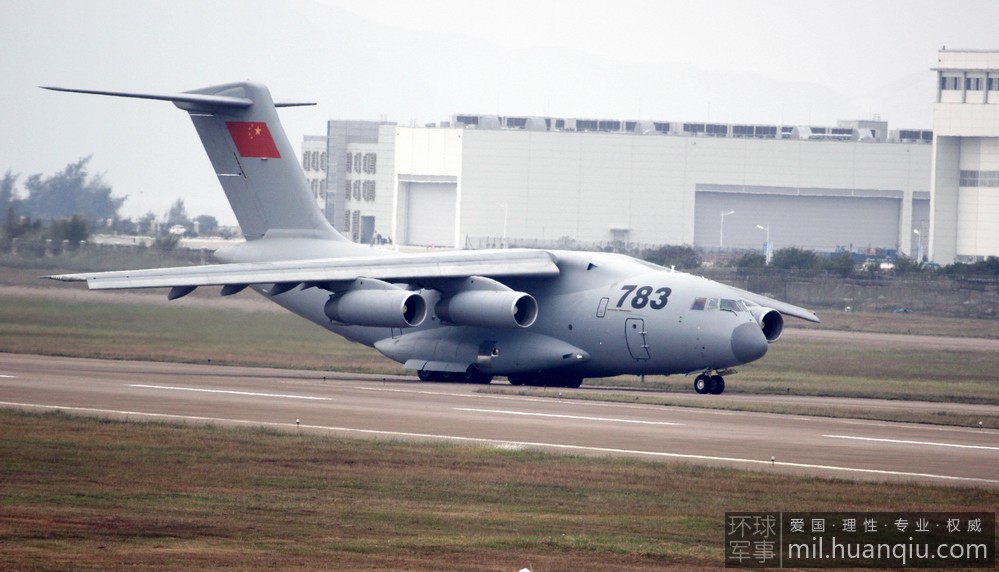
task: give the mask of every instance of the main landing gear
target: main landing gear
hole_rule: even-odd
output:
[[[575,375],[549,372],[534,372],[530,373],[511,374],[507,376],[510,384],[517,386],[524,385],[538,387],[552,387],[577,388],[581,386],[583,378]]]
[[[464,383],[489,384],[494,377],[484,373],[474,366],[469,366],[465,372],[450,372],[419,370],[417,373],[420,381],[427,382],[451,382]]]
[[[722,394],[725,388],[725,381],[721,374],[735,373],[735,370],[724,370],[726,371],[716,372],[712,375],[707,371],[697,376],[694,381],[694,389],[699,394],[712,394],[717,395]]]

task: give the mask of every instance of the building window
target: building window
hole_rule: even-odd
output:
[[[363,186],[363,200],[371,202],[375,200],[375,190],[376,186],[374,181],[368,180],[370,181],[364,181]]]
[[[705,130],[708,135],[715,136],[723,136],[723,137],[727,135],[727,126],[719,124],[705,124]]]
[[[347,153],[346,156],[346,173],[351,173],[352,171],[353,158],[351,153]]]
[[[303,152],[302,161],[302,165],[304,170],[308,170],[309,168],[309,151],[305,151]]]
[[[320,161],[320,165],[321,171],[326,172],[327,168],[327,153],[322,151]]]
[[[940,79],[940,89],[945,90],[961,90],[961,77],[957,76],[942,76]]]
[[[362,182],[359,180],[355,180],[353,183],[353,189],[352,191],[354,200],[357,201],[361,200],[361,186]]]
[[[362,169],[362,153],[354,153],[354,172],[359,173],[363,172]]]
[[[999,171],[960,170],[960,186],[965,187],[980,187],[999,188]]]
[[[311,154],[311,170],[318,171],[319,166],[318,161],[319,157],[319,153],[314,150]]]
[[[999,91],[999,77],[988,77],[988,91]]]
[[[983,77],[968,77],[965,81],[965,86],[967,91],[983,91]]]

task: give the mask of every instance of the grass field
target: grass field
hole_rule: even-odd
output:
[[[400,569],[539,570],[713,568],[722,565],[723,512],[735,510],[927,510],[994,510],[999,504],[999,491],[985,488],[855,482],[622,459],[598,459],[482,447],[341,439],[261,430],[124,422],[0,410],[0,569]],[[25,280],[46,272],[2,270],[0,285],[11,286],[0,295],[0,351],[117,359],[141,359],[398,374],[402,368],[367,347],[349,343],[299,318],[272,308],[252,297],[221,300],[200,291],[181,301],[165,303],[162,296],[83,293],[77,285],[24,292]],[[837,395],[999,404],[999,390],[993,353],[913,350],[897,344],[842,343],[834,345],[797,338],[790,329],[764,359],[731,376],[726,393]],[[907,332],[997,338],[997,322],[854,314],[829,316],[821,327],[850,331]],[[598,383],[661,389],[662,393],[634,392],[646,398],[698,403],[701,396],[691,395],[689,377],[621,378]],[[942,421],[968,425],[964,418]]]
[[[0,413],[0,570],[122,569],[349,569],[574,570],[627,570],[713,568],[723,563],[724,512],[736,510],[940,511],[987,510],[999,505],[999,491],[945,486],[866,483],[775,475],[770,473],[618,459],[597,459],[483,447],[342,439],[271,431],[100,420],[54,414]]]

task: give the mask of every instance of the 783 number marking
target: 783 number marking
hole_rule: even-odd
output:
[[[652,286],[625,285],[620,289],[624,292],[617,304],[616,308],[622,308],[630,296],[630,306],[635,309],[644,309],[647,305],[650,309],[657,310],[665,308],[668,302],[668,298],[672,292],[671,288],[663,287],[656,289]]]

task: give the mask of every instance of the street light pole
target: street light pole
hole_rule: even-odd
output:
[[[770,227],[769,222],[765,227],[761,225],[756,225],[756,229],[757,228],[766,232],[765,253],[765,264],[769,265],[772,259],[772,245],[770,239]]]
[[[721,213],[720,226],[720,232],[719,249],[723,248],[724,244],[724,220],[726,216],[730,215],[735,213],[735,211],[730,211],[726,212],[722,211]]]
[[[503,226],[501,248],[506,248],[507,236],[508,205],[504,203],[497,203],[504,211]]]

